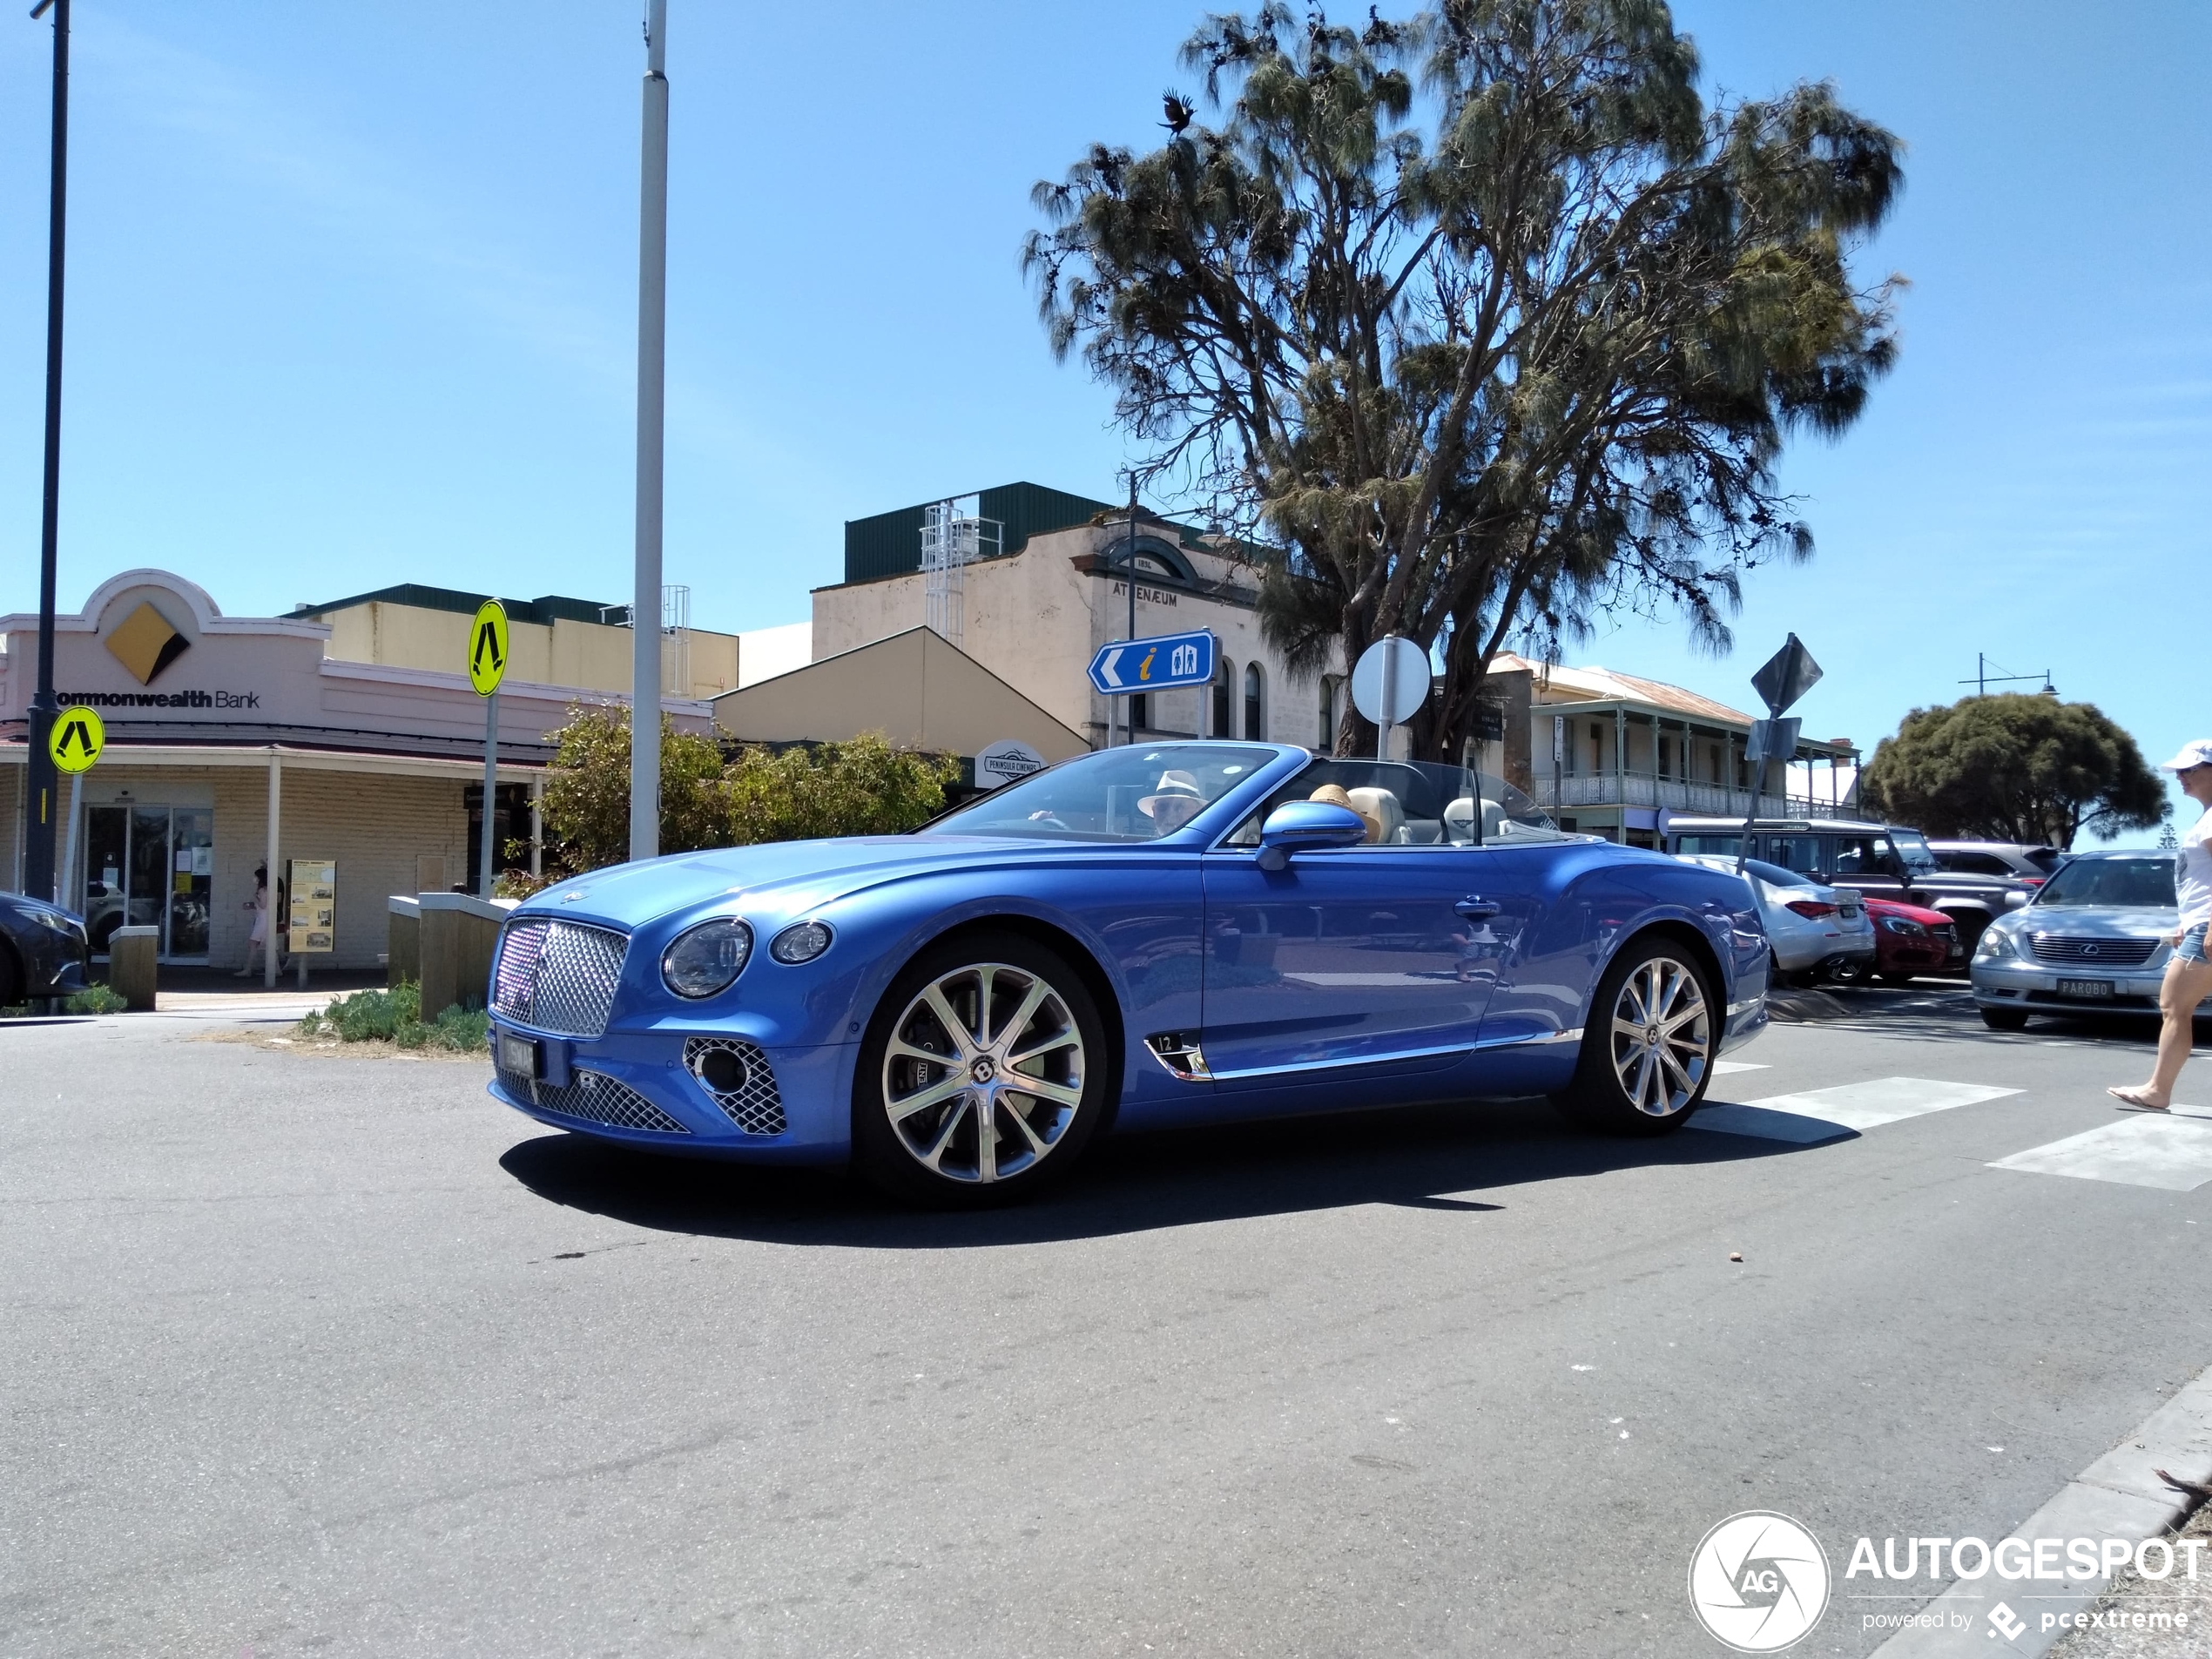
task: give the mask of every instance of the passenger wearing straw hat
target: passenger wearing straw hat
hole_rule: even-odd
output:
[[[2192,1049],[2194,1015],[2199,1004],[2212,993],[2212,961],[2206,952],[2208,924],[2212,924],[2212,847],[2208,847],[2208,835],[2212,835],[2212,738],[2190,742],[2161,768],[2176,773],[2183,792],[2208,810],[2181,836],[2175,874],[2180,928],[2166,941],[2174,948],[2161,988],[2161,1027],[2153,1077],[2142,1086],[2110,1088],[2123,1109],[2162,1112],[2170,1109],[2173,1088]]]

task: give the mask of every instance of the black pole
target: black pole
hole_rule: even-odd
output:
[[[54,837],[58,777],[49,750],[50,733],[57,712],[54,674],[66,185],[68,57],[71,0],[53,0],[54,26],[49,280],[38,656],[36,688],[29,712],[27,837],[24,891],[33,897],[66,900],[55,892]]]

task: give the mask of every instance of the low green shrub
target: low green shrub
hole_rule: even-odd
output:
[[[334,1036],[342,1042],[387,1041],[407,1051],[430,1049],[462,1053],[487,1051],[489,1045],[489,1019],[483,1009],[448,1007],[428,1022],[421,1019],[420,987],[409,981],[386,990],[367,990],[336,998],[320,1014],[311,1013],[300,1021],[299,1034],[306,1037]]]
[[[126,1000],[106,985],[95,984],[85,990],[73,995],[65,1000],[64,1011],[72,1014],[105,1015],[123,1012],[129,1007]]]

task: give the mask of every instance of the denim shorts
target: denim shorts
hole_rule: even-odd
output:
[[[2201,964],[2212,963],[2212,959],[2207,956],[2207,923],[2199,923],[2183,932],[2174,953],[2174,960]]]

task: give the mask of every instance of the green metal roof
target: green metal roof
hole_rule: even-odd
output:
[[[555,595],[527,601],[415,583],[402,583],[325,604],[300,605],[288,615],[293,617],[316,617],[370,603],[384,603],[473,616],[486,600],[498,597],[510,620],[547,625],[557,619],[597,624],[604,622],[603,611],[628,610],[628,605],[601,605],[593,601]]]
[[[954,495],[977,496],[979,515],[1002,525],[1002,554],[1020,553],[1032,536],[1089,523],[1101,516],[1126,519],[1127,506],[1082,497],[1025,482]],[[921,562],[921,535],[926,510],[934,501],[845,523],[845,582],[851,583],[918,571]],[[1184,547],[1200,544],[1200,533],[1191,527],[1157,521],[1173,531]]]

